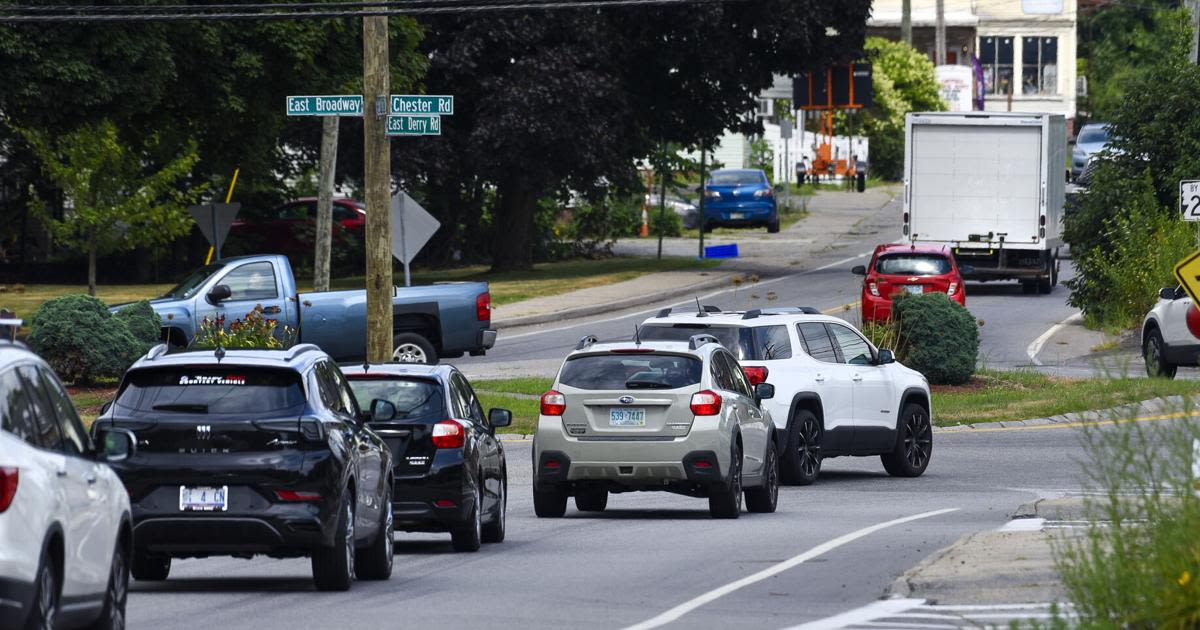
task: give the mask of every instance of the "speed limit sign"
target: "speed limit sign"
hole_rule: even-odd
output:
[[[1200,180],[1180,180],[1180,209],[1183,220],[1195,222],[1200,220]]]

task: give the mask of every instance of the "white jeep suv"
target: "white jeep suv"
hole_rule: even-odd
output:
[[[701,332],[713,335],[738,358],[752,383],[769,382],[775,386],[775,397],[764,402],[776,425],[781,475],[786,483],[806,486],[817,480],[823,459],[839,456],[880,456],[885,470],[893,476],[916,477],[926,470],[932,451],[932,410],[928,383],[923,375],[896,362],[892,351],[876,349],[856,328],[839,318],[823,315],[811,308],[777,308],[725,313],[708,305],[696,311],[676,312],[666,308],[640,326],[641,340],[683,340]]]

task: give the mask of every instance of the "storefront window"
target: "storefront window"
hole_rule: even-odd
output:
[[[1057,94],[1058,90],[1057,65],[1057,37],[1022,37],[1022,94],[1031,95],[1048,95]]]
[[[979,46],[980,54],[980,62],[983,69],[986,94],[1003,95],[1008,94],[1011,89],[1014,75],[1013,56],[1013,37],[981,37]]]

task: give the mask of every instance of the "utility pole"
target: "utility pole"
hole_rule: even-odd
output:
[[[936,0],[935,33],[935,58],[937,66],[946,65],[946,32],[945,21],[944,0]]]
[[[901,39],[911,47],[912,43],[911,5],[912,0],[902,0],[901,25]]]
[[[1190,63],[1195,64],[1200,63],[1198,52],[1200,52],[1200,0],[1185,0],[1184,3],[1190,13],[1190,19],[1192,27],[1190,51]]]
[[[663,241],[665,226],[665,198],[667,191],[667,182],[668,178],[667,171],[668,167],[667,158],[667,145],[664,143],[662,147],[662,157],[660,193],[660,209],[658,231],[658,241],[657,258],[661,261],[662,255]]]
[[[330,291],[330,275],[332,216],[332,205],[339,125],[339,118],[335,116],[323,116],[322,121],[322,137],[318,183],[318,199],[315,228],[316,232],[316,245],[314,269],[314,292]]]
[[[363,17],[364,87],[364,175],[366,191],[365,247],[366,251],[367,361],[373,363],[388,362],[392,356],[393,327],[392,296],[393,292],[390,211],[390,155],[388,139],[385,134],[385,119],[389,90],[388,16]]]
[[[698,259],[704,259],[704,239],[705,217],[705,197],[707,145],[702,142],[701,147],[700,172],[699,205],[699,215],[698,219],[699,235],[699,242]]]

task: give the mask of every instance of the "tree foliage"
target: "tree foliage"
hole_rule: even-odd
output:
[[[869,140],[870,168],[873,174],[884,179],[896,180],[902,178],[905,114],[916,111],[944,111],[946,106],[939,93],[932,63],[927,56],[903,42],[896,42],[877,37],[869,37],[864,47],[873,65],[874,106],[868,109],[862,123],[864,133]]]
[[[131,313],[120,313],[115,317],[99,299],[85,295],[67,295],[44,302],[32,315],[29,341],[64,381],[85,384],[103,378],[118,378],[140,356],[156,343],[157,334],[152,339],[138,338],[151,329],[157,333],[160,325],[158,316],[150,309],[133,305]]]
[[[1187,11],[1174,0],[1147,0],[1137,3],[1109,3],[1082,19],[1079,25],[1079,58],[1085,60],[1085,73],[1088,78],[1088,95],[1080,104],[1080,109],[1087,111],[1093,120],[1107,121],[1118,114],[1131,81],[1147,70],[1160,66],[1166,60],[1187,58],[1189,50],[1189,23]]]

